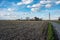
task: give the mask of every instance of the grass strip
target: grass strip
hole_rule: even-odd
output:
[[[47,36],[47,40],[55,40],[55,37],[54,34],[55,36],[54,32],[53,27],[50,22],[49,24],[48,22],[48,31]]]

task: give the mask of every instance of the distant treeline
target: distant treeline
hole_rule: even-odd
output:
[[[42,18],[35,17],[32,19],[31,19],[28,17],[25,18],[27,19],[18,19],[16,20],[23,21],[42,21]]]
[[[28,17],[25,18],[27,19],[18,19],[16,20],[23,21],[42,21],[44,19],[36,17],[35,17],[31,19]],[[57,21],[60,21],[60,17],[59,17]]]

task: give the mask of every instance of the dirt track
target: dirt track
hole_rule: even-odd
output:
[[[0,40],[45,40],[47,28],[47,22],[41,21],[27,21],[21,22],[23,21],[19,22],[21,21],[0,21]]]

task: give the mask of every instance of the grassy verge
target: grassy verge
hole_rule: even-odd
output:
[[[53,27],[50,22],[48,25],[48,33],[47,37],[48,35],[47,40],[55,40],[54,32]]]

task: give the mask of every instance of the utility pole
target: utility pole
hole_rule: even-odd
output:
[[[50,19],[50,11],[49,13],[49,21]]]

